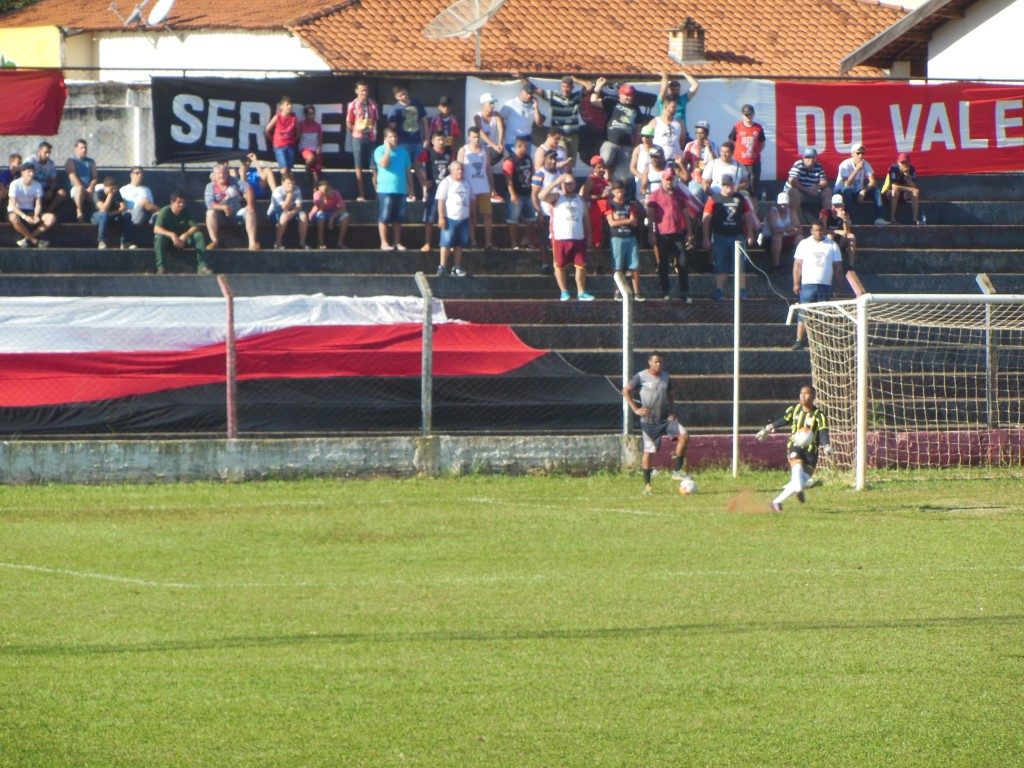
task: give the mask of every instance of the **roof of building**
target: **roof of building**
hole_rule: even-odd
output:
[[[481,72],[493,72],[647,74],[679,69],[679,64],[668,57],[668,31],[690,16],[705,29],[706,64],[685,67],[696,75],[838,76],[840,60],[847,52],[906,15],[900,7],[862,0],[606,0],[600,3],[507,0],[481,33]],[[422,35],[423,28],[450,0],[360,0],[348,7],[294,27],[294,31],[334,69],[372,71],[435,71],[468,72],[475,70],[475,39],[427,40]],[[859,68],[853,75],[880,75],[876,68]]]
[[[859,66],[870,66],[888,68],[896,61],[927,61],[928,43],[935,30],[951,20],[964,18],[966,9],[978,0],[930,0],[883,30],[844,58],[839,65],[843,75]]]
[[[601,3],[507,0],[481,33],[481,68],[476,67],[474,38],[430,40],[421,31],[451,0],[330,0],[306,5],[299,14],[294,5],[274,0],[214,3],[207,0],[177,0],[165,23],[175,30],[224,29],[289,29],[333,69],[364,72],[398,72],[565,73],[646,74],[681,68],[668,55],[668,31],[690,16],[705,29],[706,64],[685,66],[696,75],[837,76],[841,58],[905,17],[906,11],[898,6],[867,0],[607,0]],[[107,0],[40,0],[28,7],[0,15],[0,27],[50,26],[91,31],[120,31],[123,26]],[[879,68],[860,66],[848,71],[852,75],[880,75]],[[122,16],[130,12],[132,0],[124,0]]]

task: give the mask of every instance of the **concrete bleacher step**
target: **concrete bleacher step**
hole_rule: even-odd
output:
[[[801,373],[810,373],[810,357],[806,351],[791,351],[788,346],[783,349],[777,348],[749,349],[741,353],[741,367],[758,374]],[[674,375],[716,375],[731,374],[733,364],[732,347],[713,349],[688,349],[683,355],[670,355],[673,359],[671,370]],[[558,350],[568,362],[584,372],[603,375],[621,371],[621,348],[594,349],[566,348],[562,345]],[[662,351],[659,346],[646,349],[636,348],[633,357],[633,371],[646,368],[648,356],[655,351]]]
[[[696,322],[687,324],[671,323],[655,323],[639,324],[634,327],[634,347],[638,349],[681,348],[693,349],[730,347],[733,342],[733,330],[731,324]],[[523,341],[538,348],[560,348],[571,342],[573,346],[593,348],[614,348],[621,344],[621,324],[593,324],[576,326],[571,338],[567,340],[564,326],[551,324],[513,325],[512,327]],[[744,323],[741,327],[740,342],[742,347],[789,347],[793,342],[794,328],[785,326],[785,312],[781,312],[775,323]]]

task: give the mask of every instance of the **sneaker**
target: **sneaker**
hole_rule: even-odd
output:
[[[647,483],[644,487],[642,491],[642,496],[650,496],[653,494],[653,490],[651,484]]]
[[[684,296],[683,299],[684,303],[688,304],[692,304],[693,303],[693,299],[689,296]]]
[[[577,297],[579,301],[593,301],[595,297],[587,292],[580,292]]]
[[[791,351],[801,351],[806,349],[808,347],[804,341],[797,341],[791,346]]]
[[[276,244],[273,246],[273,250],[281,251],[285,249],[283,245],[284,244]]]
[[[97,245],[97,249],[107,249],[107,243],[104,241],[99,241]]]
[[[614,300],[619,302],[623,301],[623,298],[621,294],[617,289],[614,294]]]
[[[448,267],[444,266],[440,266],[437,268],[436,277],[445,277],[449,275]]]
[[[571,296],[569,292],[567,291],[562,291],[560,295],[560,300],[564,302],[570,300]]]
[[[157,275],[162,275],[166,274],[166,271],[164,267],[159,267],[155,270]]]
[[[51,243],[47,240],[39,239],[36,243],[38,248],[47,248]]]
[[[408,248],[400,243],[396,244],[395,249],[398,251],[406,251],[407,249]]]
[[[763,247],[764,245],[764,236],[763,232],[759,232],[757,236],[756,242],[759,247]]]
[[[452,274],[457,277],[466,277],[470,274],[467,271],[460,267],[456,267],[452,270]]]
[[[783,507],[781,503],[772,501],[770,505],[771,510],[775,512],[783,512]]]
[[[875,225],[889,225],[890,223],[888,220],[882,217],[878,217],[874,222]]]
[[[681,481],[687,479],[691,479],[689,474],[681,470],[673,470],[671,474],[671,479],[675,481]]]
[[[664,295],[663,298],[664,301],[670,301],[671,299],[671,295]]]
[[[635,294],[632,299],[636,302],[643,302],[646,300],[645,297],[639,294]]]
[[[490,199],[492,203],[505,203],[504,198],[497,194],[493,194]]]
[[[388,245],[382,245],[380,248],[381,251],[391,251],[395,250],[394,246]]]
[[[553,275],[553,266],[548,263],[544,263],[540,268],[540,273],[543,275]]]
[[[742,300],[746,300],[750,297],[749,296],[747,289],[741,289],[740,294],[740,299]]]
[[[802,490],[798,492],[797,491],[796,497],[799,503],[805,503],[806,500],[804,491]]]
[[[717,301],[724,301],[724,292],[720,289],[716,289],[712,293],[712,300]]]
[[[212,269],[205,265],[197,267],[197,275],[212,275],[213,273]]]
[[[25,248],[29,247],[29,241],[27,238],[23,238],[19,240],[16,243],[19,248]]]

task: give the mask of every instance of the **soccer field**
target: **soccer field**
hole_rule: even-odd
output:
[[[666,476],[655,478],[656,496],[642,497],[639,476],[549,477],[155,486],[0,488],[0,766],[431,766],[1024,766],[1024,525],[1019,478],[1006,476],[957,482],[924,473],[858,494],[834,484],[812,489],[804,506],[790,500],[783,514],[763,514],[787,473],[750,473],[737,480],[718,472],[698,474],[699,495],[680,498]]]

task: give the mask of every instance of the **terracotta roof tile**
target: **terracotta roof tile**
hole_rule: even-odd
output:
[[[708,0],[678,3],[671,0],[607,0],[602,4],[540,0],[507,0],[481,33],[482,72],[495,72],[648,74],[680,68],[667,55],[668,30],[690,16],[705,28],[707,64],[687,68],[697,75],[784,75],[837,76],[842,57],[902,17],[907,12],[895,6],[861,0]],[[466,72],[474,70],[474,39],[427,40],[422,34],[423,27],[448,4],[446,0],[361,0],[348,7],[293,29],[335,69],[366,71],[435,71]],[[879,74],[877,69],[859,68],[851,74]]]

